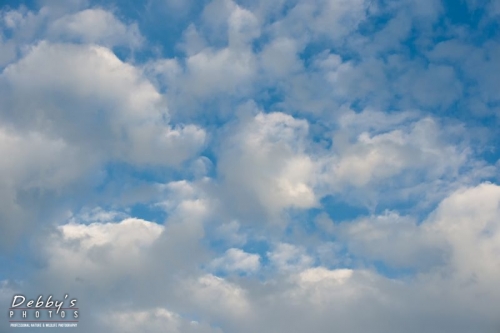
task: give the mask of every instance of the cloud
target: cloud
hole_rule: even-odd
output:
[[[211,266],[215,269],[220,269],[229,273],[233,272],[250,273],[255,272],[259,269],[260,265],[260,259],[259,255],[255,254],[246,253],[240,249],[235,248],[231,248],[225,252],[224,256],[216,259],[211,262]]]
[[[436,231],[444,235],[452,248],[452,252],[449,264],[458,280],[464,282],[468,281],[478,286],[489,288],[490,283],[494,282],[494,276],[498,274],[500,265],[496,254],[499,250],[498,241],[500,234],[498,219],[500,212],[500,189],[498,185],[485,183],[473,188],[466,188],[458,190],[442,202],[430,219],[435,226]]]
[[[316,206],[317,200],[311,185],[314,162],[305,152],[306,139],[308,131],[308,121],[296,119],[283,113],[273,113],[267,114],[259,113],[254,117],[242,122],[241,127],[236,130],[234,135],[228,142],[223,144],[223,148],[218,167],[221,177],[229,188],[234,198],[250,205],[258,205],[271,214],[277,214],[281,210],[288,207],[308,208]]]
[[[199,308],[206,310],[206,313],[215,317],[224,318],[228,316],[235,318],[244,318],[250,310],[246,291],[238,285],[230,283],[224,279],[210,274],[201,276],[195,280],[187,281],[184,285],[184,291],[192,295],[190,301],[192,307]],[[217,301],[218,307],[209,307]]]
[[[105,288],[122,277],[142,271],[141,265],[149,255],[148,250],[161,234],[164,228],[154,223],[136,219],[126,219],[118,223],[93,223],[88,225],[76,224],[68,224],[58,227],[59,232],[50,239],[50,245],[46,248],[48,260],[46,270],[53,276],[65,275],[65,281],[71,283],[77,280],[85,281],[85,285],[93,285],[99,288]]]
[[[85,43],[94,43],[109,46],[117,46],[122,45],[132,47],[139,47],[142,42],[142,37],[136,25],[127,26],[120,21],[111,13],[102,9],[88,9],[72,14],[66,15],[52,22],[48,30],[48,34],[51,39],[72,41],[74,40]]]
[[[2,182],[1,191],[6,207],[2,211],[2,233],[8,240],[22,232],[45,210],[50,217],[52,206],[51,197],[65,193],[69,195],[71,187],[80,186],[90,179],[90,187],[98,181],[98,173],[106,163],[117,161],[141,167],[154,165],[176,166],[192,156],[204,145],[206,134],[203,129],[194,125],[170,125],[165,100],[134,66],[121,62],[108,48],[92,45],[56,44],[41,42],[29,49],[23,58],[5,68],[0,77],[0,100],[3,105],[0,152],[11,157],[0,162],[0,167],[9,177]],[[39,210],[30,208],[34,200],[49,200]]]
[[[205,138],[204,130],[192,125],[171,127],[167,124],[168,112],[163,98],[148,81],[141,77],[141,72],[134,67],[121,61],[107,48],[95,46],[82,46],[70,44],[53,44],[42,42],[34,47],[23,59],[5,69],[2,75],[1,84],[5,88],[2,98],[9,111],[3,117],[4,121],[33,130],[50,132],[73,144],[80,145],[88,149],[104,144],[101,148],[113,158],[118,158],[132,163],[175,164],[184,160],[201,146]],[[29,101],[15,98],[25,94],[32,96]],[[37,112],[30,122],[22,123],[23,117],[29,117]]]
[[[0,172],[10,177],[3,177],[0,181],[0,235],[2,251],[11,246],[26,232],[28,227],[34,227],[33,222],[49,212],[55,201],[61,198],[60,193],[71,191],[70,187],[78,184],[88,171],[96,165],[96,159],[92,156],[84,158],[82,150],[73,148],[63,140],[42,133],[32,132],[22,134],[8,127],[0,127],[0,154],[7,157],[0,162]],[[44,205],[36,204],[44,201]]]
[[[304,209],[318,207],[320,199],[330,195],[338,195],[343,199],[372,208],[387,201],[406,201],[419,196],[423,206],[440,201],[457,186],[448,187],[459,178],[466,182],[487,177],[493,173],[493,169],[473,160],[475,152],[470,150],[466,139],[451,139],[465,130],[450,124],[440,123],[432,117],[418,118],[418,114],[410,112],[391,117],[382,112],[367,110],[360,113],[345,110],[338,120],[338,129],[332,133],[330,147],[326,148],[314,142],[308,121],[278,112],[265,114],[261,113],[245,116],[240,120],[241,124],[232,127],[233,135],[222,141],[218,169],[222,182],[222,190],[239,203],[234,209],[264,211],[275,220],[280,213],[289,208]],[[462,178],[469,171],[471,179]],[[424,193],[432,186],[434,193]],[[423,180],[426,186],[421,187]]]
[[[77,331],[86,332],[308,332],[492,332],[498,329],[498,303],[500,190],[498,184],[497,120],[497,52],[494,0],[482,6],[471,2],[452,12],[448,5],[430,1],[299,0],[261,1],[150,2],[139,5],[76,0],[58,4],[45,1],[15,8],[0,7],[0,157],[0,302],[6,308],[14,293],[76,296],[82,316]]]
[[[282,262],[282,268],[291,267],[291,260],[295,260],[293,273],[282,277],[274,283],[242,286],[211,275],[205,275],[183,282],[184,296],[189,295],[185,302],[191,304],[207,315],[224,321],[224,329],[235,328],[239,324],[239,332],[249,332],[257,327],[265,331],[282,331],[299,332],[307,325],[313,325],[318,329],[334,327],[360,332],[379,324],[377,331],[398,330],[410,324],[415,333],[425,327],[445,329],[455,329],[459,332],[468,332],[467,327],[460,329],[460,323],[464,323],[464,316],[484,329],[489,329],[488,321],[479,324],[480,319],[494,318],[494,313],[486,307],[500,295],[491,292],[485,303],[481,301],[482,314],[476,319],[477,314],[466,311],[475,302],[471,296],[477,291],[491,289],[496,274],[494,262],[495,238],[498,233],[495,227],[498,216],[498,185],[484,184],[477,187],[459,190],[444,200],[422,225],[412,227],[420,230],[414,234],[426,233],[443,237],[444,243],[452,245],[452,251],[445,262],[438,263],[443,269],[429,271],[412,281],[403,282],[387,279],[365,270],[341,269],[330,269],[323,267],[310,267],[312,261],[290,244],[281,244],[270,257],[276,263]],[[390,251],[399,252],[398,256],[412,258],[413,254],[403,249],[408,247],[405,235],[385,227],[385,222],[376,222],[366,234],[377,239],[378,235],[392,235]],[[377,321],[378,316],[394,314],[398,307],[399,316],[383,324]],[[370,243],[369,238],[365,246],[377,250],[381,243]],[[456,322],[448,320],[451,315],[461,313],[462,318]],[[442,302],[455,302],[451,307],[441,307]],[[206,307],[217,299],[218,308]],[[282,321],[281,316],[295,314],[287,321]],[[429,308],[439,312],[439,317],[431,315]],[[353,309],[361,310],[358,317],[352,315]],[[442,295],[438,297],[433,288],[440,288]],[[414,302],[409,303],[404,300],[411,296]],[[354,230],[360,230],[361,225],[354,224]],[[476,200],[483,203],[478,207]],[[149,311],[149,315],[156,313]]]
[[[306,254],[303,248],[292,245],[292,244],[281,243],[276,246],[276,248],[271,252],[267,254],[271,262],[281,271],[293,271],[302,270],[312,265],[313,263],[313,258]]]
[[[292,36],[300,40],[302,38],[317,38],[326,37],[331,39],[337,41],[353,32],[357,27],[365,18],[365,13],[368,7],[368,3],[362,0],[351,1],[335,0],[320,0],[311,2],[305,1],[298,1],[292,5],[291,10],[280,20],[274,24],[273,29],[275,34],[286,35]],[[311,24],[307,28],[305,24]]]
[[[358,257],[372,261],[381,260],[387,265],[395,267],[414,268],[424,271],[443,263],[447,254],[448,249],[442,238],[434,234],[432,227],[426,224],[419,225],[409,217],[401,216],[395,213],[388,212],[383,215],[375,216],[341,224],[333,233],[346,243],[350,253]]]
[[[138,330],[150,332],[158,332],[168,330],[168,332],[178,333],[183,332],[197,333],[222,332],[218,329],[214,329],[205,324],[201,324],[195,321],[190,321],[182,317],[163,308],[158,308],[145,311],[124,311],[120,312],[116,311],[102,316],[102,320],[105,326],[108,325],[108,329],[112,332],[137,332]]]

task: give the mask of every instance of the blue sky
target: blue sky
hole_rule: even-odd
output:
[[[464,0],[280,0],[271,2],[258,0],[39,1],[3,1],[0,7],[0,183],[0,304],[6,308],[16,292],[31,295],[69,293],[78,298],[83,317],[77,330],[84,332],[368,332],[494,332],[500,325],[494,305],[500,301],[496,286],[500,271],[499,98],[500,2]]]

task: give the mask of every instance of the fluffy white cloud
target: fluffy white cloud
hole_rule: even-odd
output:
[[[253,116],[243,116],[231,136],[223,140],[218,168],[223,184],[224,191],[239,203],[236,207],[242,211],[263,209],[275,218],[286,208],[306,208],[317,207],[320,199],[328,195],[340,195],[346,199],[372,208],[378,204],[390,201],[404,202],[420,196],[422,206],[436,203],[460,185],[465,185],[493,174],[495,169],[473,160],[474,153],[467,144],[468,138],[458,138],[458,133],[466,133],[462,128],[438,122],[435,118],[427,117],[419,119],[417,113],[403,113],[392,118],[381,112],[367,110],[360,113],[345,111],[338,119],[338,130],[332,131],[331,148],[326,148],[313,142],[309,121],[276,112],[267,114],[259,113]],[[381,193],[388,197],[382,199]],[[432,187],[432,192],[426,193]]]
[[[4,249],[19,243],[27,247],[11,258],[0,255],[0,304],[8,302],[15,291],[28,295],[69,293],[78,298],[82,314],[78,331],[85,332],[304,332],[492,332],[498,327],[500,228],[500,186],[482,181],[498,176],[498,157],[487,145],[496,147],[497,128],[471,119],[494,115],[498,111],[497,72],[498,45],[490,36],[442,16],[448,7],[434,1],[296,0],[262,1],[151,1],[146,5],[120,4],[114,7],[92,7],[93,1],[72,0],[61,3],[40,0],[38,8],[0,9],[0,156],[0,245]],[[478,25],[486,32],[498,13],[492,0]],[[164,21],[176,14],[175,23]],[[469,8],[480,8],[469,0]]]
[[[489,42],[479,46],[471,45],[459,37],[436,44],[433,49],[428,52],[431,60],[438,63],[446,63],[450,64],[464,72],[468,79],[472,81],[474,84],[467,86],[465,90],[472,95],[466,100],[461,101],[462,106],[474,114],[480,116],[498,115],[498,97],[495,93],[495,88],[499,83],[497,78],[489,73],[498,70],[498,64],[493,60],[500,52],[500,45],[495,42]]]
[[[81,149],[72,147],[63,140],[42,133],[30,132],[23,134],[14,130],[10,127],[0,127],[0,155],[7,157],[0,160],[0,173],[7,176],[0,178],[0,236],[2,247],[9,247],[30,227],[34,227],[34,222],[52,205],[50,197],[59,198],[61,192],[69,190],[71,186],[79,183],[81,179],[97,162],[94,156],[84,156],[85,151]],[[38,200],[46,201],[46,207],[34,205]]]
[[[298,58],[298,48],[295,40],[287,38],[279,38],[268,44],[260,54],[260,58],[262,69],[270,76],[285,77],[298,70],[302,69],[301,61]]]
[[[224,317],[228,315],[232,317],[243,317],[247,315],[250,307],[245,290],[239,286],[231,283],[222,278],[217,277],[209,274],[210,275],[204,275],[193,281],[189,281],[184,287],[184,290],[192,295],[191,301],[195,307],[208,310],[207,313],[217,316]],[[210,306],[215,303],[219,304],[216,308]]]
[[[284,208],[290,207],[307,208],[315,206],[317,201],[311,185],[314,168],[314,161],[305,153],[306,139],[308,132],[308,121],[296,119],[283,113],[276,113],[266,114],[260,113],[251,119],[244,119],[232,138],[224,143],[220,161],[218,167],[226,186],[230,187],[231,194],[236,200],[249,201],[250,205],[257,204],[265,208],[267,212],[274,215]]]
[[[186,83],[186,87],[190,86],[190,93],[204,97],[213,93],[221,93],[231,91],[236,92],[239,87],[243,85],[254,73],[253,55],[248,52],[242,52],[228,48],[217,50],[206,49],[190,57],[186,61],[186,65],[189,75]]]
[[[414,268],[421,270],[429,269],[443,263],[448,249],[441,237],[437,236],[427,224],[419,225],[409,217],[400,216],[392,211],[383,215],[364,218],[357,221],[343,223],[334,229],[333,233],[346,243],[350,254],[357,256],[363,260],[381,260],[387,265],[395,267]]]
[[[489,183],[484,183],[476,187],[458,189],[442,201],[426,220],[419,224],[409,218],[392,213],[342,224],[333,230],[347,245],[350,252],[365,259],[380,260],[390,265],[418,268],[420,272],[433,268],[425,274],[431,276],[436,273],[436,267],[442,267],[447,273],[440,278],[451,279],[451,283],[472,283],[475,288],[489,288],[493,282],[500,266],[496,253],[498,253],[498,239],[500,232],[499,218],[500,214],[500,186]]]
[[[465,283],[470,282],[487,289],[495,283],[496,276],[500,275],[500,261],[498,255],[500,248],[499,242],[500,232],[500,186],[488,183],[476,187],[460,189],[444,200],[429,219],[434,227],[433,231],[443,235],[452,249],[449,264],[454,276],[460,281]],[[493,293],[498,296],[497,292]]]
[[[127,219],[119,223],[69,224],[61,226],[59,231],[44,248],[49,259],[45,274],[50,281],[56,279],[59,287],[84,283],[79,292],[94,290],[81,296],[84,305],[100,297],[94,291],[105,282],[122,283],[123,276],[134,277],[126,283],[128,292],[117,300],[125,309],[121,311],[107,312],[106,318],[121,319],[117,322],[132,327],[144,325],[154,331],[161,325],[177,329],[211,329],[204,323],[217,322],[221,331],[237,329],[241,332],[252,332],[257,328],[264,332],[300,332],[307,326],[322,330],[333,327],[362,333],[370,327],[379,327],[376,332],[401,330],[411,324],[410,332],[417,332],[427,326],[431,332],[453,329],[458,332],[469,332],[468,327],[461,328],[459,323],[476,322],[479,328],[487,330],[496,315],[490,306],[500,299],[500,294],[493,292],[498,270],[496,255],[498,251],[500,187],[492,184],[484,184],[476,187],[458,190],[443,201],[423,223],[417,224],[393,214],[378,217],[374,221],[362,220],[334,228],[352,248],[352,253],[394,264],[420,262],[433,256],[421,255],[435,244],[445,245],[446,256],[410,280],[388,279],[368,270],[340,268],[333,269],[314,265],[314,259],[302,248],[295,245],[282,243],[267,255],[271,263],[285,274],[273,275],[262,281],[247,279],[225,279],[193,270],[184,279],[171,279],[180,272],[174,270],[170,260],[158,278],[159,257],[152,255],[162,247],[155,247],[154,243],[165,242],[167,253],[184,254],[183,241],[172,243],[180,234],[174,234],[172,238],[160,238],[176,230],[141,220]],[[132,296],[136,305],[167,300],[163,296],[155,297],[146,293],[141,281],[149,281],[149,288],[158,288],[159,295],[168,295],[169,310],[147,307],[140,310],[126,309]],[[256,263],[251,255],[234,249],[226,253],[225,259],[235,258],[244,259],[234,263],[233,268],[243,263],[246,269]],[[175,313],[185,313],[186,309],[202,318],[201,324],[192,323]],[[377,318],[394,314],[396,310],[399,315],[390,321],[381,324]],[[471,306],[477,307],[479,312],[469,312]],[[489,293],[479,300],[475,295]],[[356,308],[360,311],[357,316],[352,314]],[[110,296],[119,290],[108,290]],[[101,325],[108,325],[110,320],[104,320]],[[75,273],[81,278],[75,282]],[[450,318],[460,318],[457,323]]]
[[[286,35],[290,35],[298,39],[327,37],[337,41],[353,32],[364,19],[368,8],[368,2],[361,0],[352,1],[338,0],[319,0],[315,1],[297,1],[283,18],[274,24],[273,28],[275,34]]]
[[[291,244],[283,243],[279,243],[273,251],[268,253],[268,256],[271,262],[281,271],[288,272],[293,271],[302,270],[311,266],[314,262],[313,258],[309,256],[306,252],[304,248],[298,247]]]
[[[217,268],[230,273],[233,272],[251,273],[257,271],[260,267],[260,256],[256,254],[251,254],[236,248],[232,248],[227,250],[223,256],[212,261],[210,266],[217,270]]]
[[[201,324],[195,321],[190,321],[177,314],[162,308],[157,308],[144,311],[127,311],[106,313],[102,318],[103,326],[108,326],[109,332],[134,332],[141,331],[154,333],[155,332],[162,332],[166,331],[174,333],[208,333],[223,332],[219,329],[214,329],[205,324]]]
[[[140,164],[176,164],[192,155],[204,142],[205,134],[203,130],[193,125],[171,127],[167,124],[168,114],[164,99],[136,68],[119,60],[108,48],[94,46],[82,46],[67,44],[51,44],[43,42],[36,46],[18,63],[8,66],[1,75],[0,83],[4,88],[1,98],[8,111],[3,114],[3,120],[31,130],[49,132],[53,136],[58,136],[72,144],[76,144],[113,157]],[[19,98],[25,95],[31,96],[29,100]]]
[[[59,232],[49,239],[50,244],[45,250],[48,258],[46,270],[48,275],[57,276],[65,276],[64,281],[72,283],[76,280],[84,281],[87,286],[92,285],[98,288],[107,286],[124,276],[133,275],[144,270],[142,266],[150,255],[149,250],[161,234],[165,227],[147,221],[135,219],[126,219],[118,223],[93,223],[88,225],[76,224],[68,224],[58,227]]]
[[[14,235],[26,230],[25,225],[41,219],[35,215],[43,215],[42,210],[30,209],[30,197],[41,191],[40,197],[50,199],[49,190],[58,195],[70,194],[71,188],[87,181],[95,182],[100,168],[107,162],[119,161],[138,166],[162,165],[173,166],[178,165],[195,154],[204,143],[206,135],[204,130],[194,125],[171,125],[168,121],[168,112],[164,98],[142,75],[139,69],[120,61],[107,47],[41,42],[28,50],[22,59],[6,67],[0,75],[0,102],[2,103],[0,145],[1,154],[10,158],[0,161],[0,170],[9,176],[0,182],[0,191],[5,203],[0,224],[6,239],[15,239]],[[47,203],[43,209],[48,211],[52,206]]]
[[[16,55],[16,47],[14,43],[10,41],[4,41],[4,38],[2,34],[0,34],[0,68],[7,64],[11,61],[15,59]]]
[[[75,40],[84,43],[93,43],[110,46],[123,45],[133,47],[141,46],[142,38],[136,24],[128,26],[124,24],[120,21],[111,13],[102,9],[87,9],[73,14],[68,14],[58,19],[51,23],[48,29],[48,34],[51,39],[62,40],[67,39],[71,41]]]

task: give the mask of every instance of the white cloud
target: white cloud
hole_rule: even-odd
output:
[[[228,36],[229,45],[236,47],[246,47],[249,42],[256,38],[260,36],[260,28],[258,20],[252,12],[243,8],[239,6],[235,6],[230,15],[228,19],[228,23],[229,27]]]
[[[244,89],[247,82],[254,74],[254,58],[252,53],[246,50],[240,51],[229,48],[219,49],[221,50],[206,49],[186,59],[186,64],[188,76],[185,86],[189,88],[189,93],[198,96],[204,97],[213,93],[232,92],[236,92],[240,89]]]
[[[84,43],[94,43],[107,46],[113,46],[122,45],[134,48],[140,46],[142,42],[142,37],[136,24],[127,26],[120,21],[111,13],[102,9],[97,8],[95,9],[86,9],[73,14],[66,15],[58,19],[51,23],[48,29],[48,34],[51,39],[59,40],[63,40],[67,39],[71,41],[75,40]]]
[[[95,149],[98,154],[105,154],[112,158],[117,158],[136,164],[177,164],[194,154],[205,141],[205,131],[193,125],[171,127],[166,121],[168,114],[164,99],[136,68],[119,60],[110,50],[103,47],[65,44],[51,44],[43,42],[35,46],[20,62],[6,67],[0,79],[0,84],[5,88],[1,98],[11,111],[3,116],[4,120],[36,131],[50,131],[51,135],[56,135],[69,142],[88,148]],[[24,95],[31,95],[30,101],[19,97]],[[30,122],[22,122],[27,118],[31,118]]]
[[[241,123],[232,129],[233,135],[223,139],[218,167],[224,191],[240,204],[234,206],[242,211],[263,210],[276,219],[285,208],[305,209],[318,206],[319,200],[328,195],[340,195],[346,200],[372,208],[378,204],[393,201],[404,202],[420,196],[422,206],[436,203],[457,187],[460,178],[463,186],[493,174],[494,169],[474,160],[475,152],[470,149],[467,137],[459,139],[458,134],[465,133],[463,128],[438,122],[435,118],[427,117],[419,119],[417,113],[404,113],[392,118],[383,113],[368,110],[360,113],[346,111],[338,118],[339,128],[332,132],[332,147],[327,149],[313,143],[308,121],[277,112],[267,114],[259,113],[254,116],[242,116]],[[380,198],[382,192],[387,198]]]
[[[6,67],[0,75],[0,101],[2,105],[0,137],[0,152],[10,158],[0,161],[0,170],[9,176],[0,181],[0,192],[6,207],[0,212],[2,233],[8,239],[13,240],[33,222],[56,217],[66,207],[58,207],[52,202],[65,195],[85,196],[87,190],[98,182],[100,168],[108,162],[118,161],[141,167],[154,165],[175,166],[196,154],[205,142],[206,132],[195,125],[169,124],[167,107],[164,98],[142,74],[136,67],[120,61],[107,47],[41,42],[29,49],[21,60]],[[36,198],[46,200],[44,205],[33,205]]]
[[[315,206],[317,200],[311,185],[314,167],[314,162],[305,152],[306,138],[308,131],[308,121],[296,119],[283,113],[275,113],[267,114],[259,113],[253,119],[245,120],[235,132],[234,136],[224,143],[220,161],[218,165],[219,171],[229,189],[236,200],[255,202],[273,215],[288,207],[307,208]]]
[[[409,217],[401,216],[393,212],[387,212],[383,215],[364,218],[357,221],[343,223],[335,229],[335,233],[347,247],[350,254],[358,256],[362,260],[380,260],[391,267],[416,268],[422,271],[430,269],[443,263],[448,249],[442,238],[433,233],[427,224],[419,225]]]
[[[174,0],[122,7],[110,11],[89,6],[87,1],[73,0],[62,3],[40,2],[40,9],[0,10],[0,156],[0,223],[0,244],[6,248],[20,238],[34,256],[18,261],[2,256],[0,302],[8,301],[15,289],[30,294],[69,292],[78,297],[83,316],[79,331],[105,332],[298,332],[488,332],[498,328],[500,228],[500,186],[482,181],[496,176],[499,167],[481,160],[482,145],[497,134],[493,126],[486,135],[475,130],[469,117],[494,115],[498,109],[497,42],[480,40],[486,35],[438,18],[445,8],[436,1],[379,2],[338,0],[212,1],[203,4]],[[163,5],[179,17],[172,32],[148,24],[164,14]],[[131,205],[146,202],[149,208],[163,210],[154,220],[164,219],[160,225],[138,218],[144,208]],[[369,208],[369,215],[335,219],[359,204]],[[125,62],[112,52],[116,46],[130,50],[135,63]],[[498,14],[492,1],[480,27]],[[125,17],[137,8],[137,24]],[[24,281],[12,281],[22,272]],[[337,203],[331,208],[327,196]]]
[[[350,1],[342,0],[319,0],[315,1],[298,1],[292,5],[293,7],[287,14],[287,15],[273,25],[274,34],[293,36],[298,39],[310,38],[327,37],[337,41],[353,32],[357,27],[365,18],[365,13],[368,7],[368,3],[363,0]]]
[[[5,41],[1,33],[0,36],[0,68],[1,68],[13,60],[14,60],[17,54],[16,49],[16,45],[11,41]]]
[[[153,330],[166,326],[173,330],[210,329],[205,323],[217,322],[223,331],[238,329],[239,333],[257,330],[264,332],[301,332],[306,326],[321,330],[333,327],[354,332],[364,332],[370,327],[380,327],[376,332],[399,331],[411,324],[411,332],[418,332],[424,327],[430,327],[430,332],[457,328],[456,332],[469,332],[458,324],[479,320],[483,323],[477,326],[485,330],[495,317],[492,304],[500,299],[500,294],[492,292],[498,275],[496,262],[498,227],[500,193],[498,185],[484,184],[477,187],[459,190],[452,194],[420,225],[390,213],[372,220],[361,220],[335,228],[334,232],[348,232],[347,242],[355,245],[354,253],[363,254],[368,258],[396,263],[420,261],[419,251],[425,251],[432,237],[452,251],[433,267],[421,272],[410,280],[388,279],[370,271],[359,269],[314,267],[314,260],[305,250],[297,245],[282,243],[267,255],[272,264],[285,274],[271,275],[265,281],[251,280],[228,280],[190,270],[187,278],[171,279],[180,271],[174,270],[170,260],[158,278],[159,259],[168,254],[189,258],[183,246],[189,244],[167,224],[166,228],[146,221],[127,219],[120,223],[99,223],[88,225],[69,224],[60,227],[60,232],[46,248],[49,259],[46,274],[52,280],[56,277],[59,286],[72,285],[75,271],[86,276],[85,288],[96,288],[106,281],[118,283],[125,276],[135,276],[139,279],[129,281],[127,287],[129,292],[114,303],[115,308],[126,305],[125,300],[133,296],[134,304],[143,304],[152,298],[154,303],[167,301],[172,309],[146,307],[139,310],[115,310],[103,323],[104,327],[113,318],[130,328],[145,324]],[[234,249],[227,252],[225,259],[232,257],[246,260],[232,262],[235,268],[253,256]],[[176,313],[185,313],[186,309],[202,318],[201,324],[192,324]],[[397,308],[398,316],[382,325],[377,318],[394,314]],[[147,290],[157,289],[156,297],[143,292],[142,281],[149,281]],[[91,293],[80,297],[84,303],[102,296]],[[152,254],[162,248],[154,247],[155,242],[163,242],[162,255],[156,257]],[[488,296],[479,300],[474,294],[488,292]],[[470,313],[470,306],[476,307],[480,313]],[[355,309],[360,311],[357,316],[351,315]],[[171,238],[160,238],[172,232]],[[198,265],[188,260],[188,266]],[[457,324],[450,318],[459,318]],[[109,291],[110,296],[119,290]]]
[[[498,115],[498,107],[495,107],[499,100],[495,92],[495,88],[499,83],[498,78],[489,74],[498,70],[498,64],[493,59],[500,54],[500,45],[494,41],[489,41],[483,45],[478,46],[472,45],[463,40],[466,36],[459,36],[459,37],[441,42],[435,45],[433,49],[429,51],[429,57],[433,62],[450,64],[462,71],[471,84],[464,87],[464,90],[471,95],[469,98],[461,100],[463,107],[467,109],[472,114],[478,116]]]
[[[52,206],[51,197],[59,198],[61,193],[71,191],[70,187],[79,183],[82,177],[88,173],[95,165],[97,161],[94,156],[84,156],[84,150],[72,147],[63,140],[54,138],[49,135],[35,132],[20,133],[8,127],[0,127],[0,154],[8,158],[0,159],[0,174],[6,176],[0,178],[0,235],[1,243],[6,247],[10,246],[30,227],[34,227],[34,223],[47,208]],[[34,204],[38,199],[46,202],[45,207]]]
[[[122,212],[116,211],[107,211],[100,207],[96,207],[91,209],[89,208],[84,209],[78,214],[71,214],[71,217],[69,219],[69,223],[77,224],[78,223],[82,224],[93,223],[100,223],[119,222],[128,218],[127,214]]]
[[[247,239],[246,235],[240,231],[240,226],[241,228],[239,221],[234,220],[227,223],[221,224],[217,227],[214,233],[215,238],[218,238],[228,242],[230,246],[234,245],[238,246],[239,245],[243,245],[246,243]]]
[[[174,313],[163,308],[156,308],[143,311],[116,311],[102,315],[103,326],[108,327],[109,332],[117,332],[130,333],[140,331],[153,333],[166,331],[174,333],[209,333],[222,332],[221,330],[212,328],[205,324],[201,324],[196,321],[190,321],[182,317],[178,314]]]
[[[129,218],[117,223],[67,224],[58,227],[58,232],[49,239],[50,243],[46,248],[47,266],[44,273],[48,279],[58,277],[59,283],[68,283],[72,284],[76,281],[84,281],[85,285],[100,288],[105,288],[124,276],[136,275],[142,271],[146,260],[150,255],[150,250],[153,244],[159,237],[164,229],[163,226],[142,220]]]
[[[314,263],[314,259],[307,254],[304,248],[295,246],[295,245],[284,243],[279,243],[273,251],[268,253],[268,256],[270,260],[278,269],[280,271],[286,272],[303,270],[309,267]]]
[[[401,115],[393,117],[377,112],[365,111],[357,114],[349,112],[340,117],[341,128],[334,133],[332,142],[334,155],[324,157],[321,161],[324,169],[318,184],[326,183],[332,186],[327,191],[353,190],[353,196],[347,195],[352,200],[366,204],[393,201],[403,201],[419,197],[420,205],[425,206],[439,201],[459,186],[472,184],[493,174],[495,169],[475,160],[475,152],[471,149],[465,129],[428,117],[416,120],[413,114]],[[381,198],[380,193],[384,193],[385,198]]]
[[[279,38],[266,45],[264,49],[260,54],[261,65],[267,76],[285,77],[298,70],[302,69],[302,64],[298,57],[299,49],[295,40],[287,38]]]
[[[498,255],[500,248],[500,218],[500,186],[489,183],[485,183],[476,187],[460,189],[441,202],[434,214],[430,216],[429,220],[434,227],[434,231],[446,238],[448,244],[452,247],[452,251],[449,263],[453,276],[461,282],[470,282],[487,289],[495,283],[496,276],[500,275],[500,261]],[[498,292],[493,293],[498,296]]]
[[[234,272],[251,273],[258,271],[260,267],[260,256],[256,254],[251,254],[244,251],[236,248],[232,248],[227,250],[223,256],[215,259],[211,262],[210,267],[216,270],[220,269],[230,273]]]
[[[251,310],[247,297],[247,293],[244,289],[221,278],[209,274],[199,277],[197,280],[187,281],[184,285],[183,291],[193,296],[190,301],[195,308],[201,309],[205,312],[214,316],[223,318],[228,316],[235,318],[245,318]],[[217,304],[217,307],[213,307],[212,304]]]

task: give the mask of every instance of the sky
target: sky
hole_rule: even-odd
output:
[[[359,333],[492,333],[500,331],[500,172],[500,0],[150,0],[142,1],[64,0],[0,1],[0,287],[0,332],[10,332],[8,313],[14,295],[62,299],[66,294],[77,300],[80,314],[77,332],[266,333],[340,332]]]

